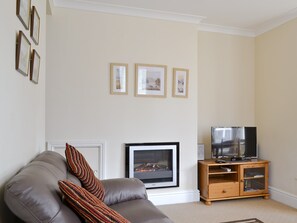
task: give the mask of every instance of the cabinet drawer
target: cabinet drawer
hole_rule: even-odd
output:
[[[226,197],[239,196],[239,183],[237,182],[230,182],[226,183],[222,183],[210,184],[209,187],[209,197],[210,199],[215,198],[221,198]]]

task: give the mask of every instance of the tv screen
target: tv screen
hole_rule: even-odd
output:
[[[257,134],[256,127],[211,127],[211,142],[212,158],[224,158],[235,157],[256,158],[257,156]]]

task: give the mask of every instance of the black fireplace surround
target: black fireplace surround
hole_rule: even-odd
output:
[[[125,144],[126,160],[126,177],[131,178],[137,178],[141,180],[145,185],[147,189],[156,188],[179,187],[179,142],[162,142],[160,143],[131,143]]]

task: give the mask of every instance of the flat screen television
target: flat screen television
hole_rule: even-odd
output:
[[[211,127],[211,144],[212,158],[232,158],[236,157],[241,158],[258,158],[257,139],[257,132],[256,127]]]

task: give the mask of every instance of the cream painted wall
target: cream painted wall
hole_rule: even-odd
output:
[[[205,144],[205,156],[209,159],[211,155],[210,140],[210,132],[211,126],[240,126],[247,125],[251,126],[255,125],[255,59],[254,55],[255,51],[255,47],[254,38],[200,31],[198,37],[198,128],[198,142]]]
[[[296,85],[297,81],[297,68],[296,64],[297,52],[297,18],[279,27],[256,38],[256,96],[256,120],[259,127],[258,135],[260,142],[260,151],[262,156],[271,161],[270,170],[270,186],[292,194],[297,195],[297,172],[296,174],[297,164],[296,160],[297,154],[296,146],[297,106],[297,89]]]
[[[195,190],[197,186],[196,166],[197,116],[197,27],[193,25],[141,18],[96,13],[84,11],[56,8],[54,16],[48,17],[47,53],[46,114],[46,140],[81,140],[96,139],[103,140],[107,143],[106,160],[106,178],[124,177],[124,143],[153,142],[179,141],[181,154],[180,187],[148,191],[155,194],[185,190]],[[146,98],[134,96],[134,63],[162,64],[168,66],[167,90],[168,98]],[[109,95],[109,64],[113,62],[129,64],[129,92],[127,96]],[[171,94],[172,88],[172,67],[188,68],[190,72],[189,99],[172,98]]]
[[[15,222],[15,220],[10,218],[3,202],[3,188],[6,181],[24,165],[32,159],[39,151],[44,149],[45,141],[45,64],[46,56],[45,52],[46,42],[46,15],[46,2],[42,1],[32,0],[32,5],[35,5],[41,18],[41,24],[40,43],[37,47],[30,38],[29,31],[26,30],[16,15],[16,0],[2,0],[0,10],[0,26],[2,30],[0,40],[0,99],[1,103],[0,116],[0,134],[1,138],[0,143],[0,150],[1,154],[0,163],[0,222]],[[33,47],[37,50],[41,57],[41,65],[39,83],[38,85],[33,84],[29,79],[15,70],[15,60],[16,38],[19,30],[22,30],[30,41]]]

